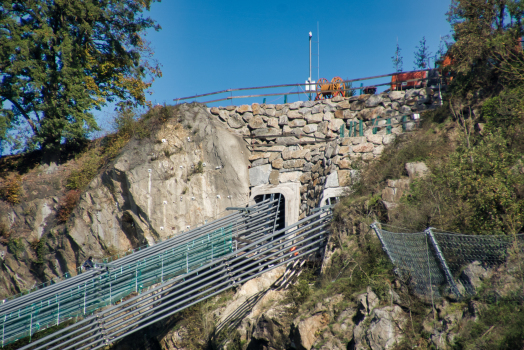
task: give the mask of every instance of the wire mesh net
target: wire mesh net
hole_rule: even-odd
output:
[[[371,225],[381,242],[384,250],[394,265],[396,274],[411,287],[414,293],[425,298],[449,296],[462,297],[475,295],[481,290],[486,294],[491,293],[498,297],[524,297],[522,287],[524,283],[524,234],[503,236],[481,235],[467,235],[443,232],[433,229],[428,229],[423,232],[408,233],[396,228],[382,224]]]

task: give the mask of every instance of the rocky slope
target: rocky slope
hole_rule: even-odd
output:
[[[131,249],[165,239],[182,231],[227,214],[226,207],[247,204],[249,189],[248,164],[249,152],[240,138],[233,135],[211,117],[204,106],[184,104],[178,107],[173,115],[147,139],[130,141],[116,159],[91,181],[88,187],[81,195],[78,204],[65,224],[58,224],[56,217],[64,191],[65,180],[73,166],[72,162],[57,166],[39,166],[22,176],[21,181],[24,195],[17,206],[0,200],[0,219],[3,237],[0,243],[2,261],[0,271],[0,298],[32,288],[37,284],[68,272],[74,274],[89,255],[97,260],[121,254]]]

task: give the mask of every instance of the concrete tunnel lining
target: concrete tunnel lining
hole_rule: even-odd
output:
[[[299,217],[300,201],[300,183],[283,183],[285,184],[273,185],[261,185],[251,188],[251,194],[249,204],[254,206],[255,202],[254,198],[259,195],[278,193],[280,193],[284,196],[285,202],[285,225],[288,226],[297,222]]]

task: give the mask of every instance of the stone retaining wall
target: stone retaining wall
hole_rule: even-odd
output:
[[[298,102],[277,105],[267,104],[260,104],[220,107],[213,107],[209,111],[234,133],[243,136],[251,151],[250,183],[252,188],[256,186],[275,186],[291,182],[300,184],[300,204],[299,218],[303,217],[321,202],[326,189],[336,188],[349,190],[353,181],[358,177],[358,171],[353,169],[357,163],[370,161],[380,156],[385,146],[394,142],[397,135],[413,129],[417,124],[412,118],[415,113],[420,113],[440,105],[437,91],[424,88],[370,95],[362,95],[345,98],[339,96],[328,100]],[[403,115],[407,118],[404,124],[400,125]],[[362,124],[362,135],[358,128],[358,124]]]

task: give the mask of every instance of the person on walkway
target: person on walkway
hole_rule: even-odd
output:
[[[93,258],[90,256],[83,265],[86,271],[90,271],[88,270],[94,267]]]

